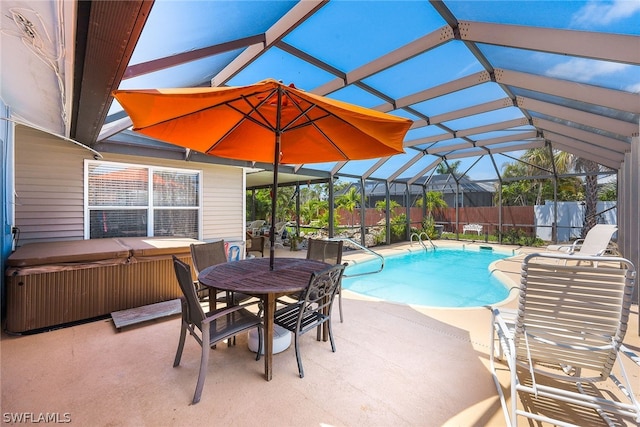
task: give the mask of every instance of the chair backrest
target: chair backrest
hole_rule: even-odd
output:
[[[307,259],[315,260],[325,262],[331,264],[340,264],[342,261],[342,256],[344,240],[332,240],[308,239],[307,246]]]
[[[224,240],[219,240],[219,241],[196,244],[191,244],[190,247],[193,264],[197,274],[205,268],[211,266],[227,262],[227,255],[225,249],[225,244]]]
[[[602,255],[606,250],[613,235],[617,229],[617,225],[605,224],[597,224],[588,231],[582,244],[578,252],[582,255]]]
[[[252,232],[259,229],[265,225],[266,221],[264,220],[255,220],[247,224],[246,229],[247,231]]]
[[[317,326],[317,317],[319,313],[325,313],[326,317],[330,315],[332,305],[344,271],[345,265],[341,264],[336,264],[319,271],[312,273],[308,286],[299,294],[299,303],[301,308],[298,320],[298,329],[303,332]]]
[[[193,282],[190,266],[180,260],[173,254],[173,261],[175,274],[187,304],[187,312],[183,312],[183,320],[195,325],[199,328],[201,327],[201,322],[205,319],[205,314],[200,304]]]
[[[527,255],[522,263],[519,305],[515,326],[516,355],[519,361],[527,365],[528,356],[540,366],[552,364],[571,367],[585,372],[580,374],[585,381],[599,381],[607,378],[616,359],[616,355],[626,332],[635,278],[635,269],[632,263],[625,259],[617,257],[587,256],[543,253]],[[547,375],[555,376],[545,369],[537,369]],[[581,263],[580,261],[597,261],[597,268],[594,263]]]

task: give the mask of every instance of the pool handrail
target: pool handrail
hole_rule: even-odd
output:
[[[423,231],[419,233],[412,233],[410,237],[410,242],[412,245],[413,241],[413,236],[417,237],[419,243],[423,246],[425,250],[428,250],[422,238],[422,235],[426,236],[427,239],[434,249],[434,251],[437,247],[432,241],[429,236],[426,232]]]
[[[383,256],[376,252],[358,243],[350,238],[343,237],[341,238],[335,238],[331,240],[342,240],[359,248],[366,251],[377,257],[381,259],[381,264],[380,268],[376,271],[365,272],[361,273],[353,274],[348,274],[342,273],[344,278],[356,277],[371,274],[375,274],[381,272],[383,269],[385,260]]]

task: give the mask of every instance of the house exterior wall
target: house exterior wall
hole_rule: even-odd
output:
[[[13,158],[14,136],[12,123],[8,120],[10,117],[10,109],[0,100],[0,196],[2,208],[0,212],[0,222],[1,226],[0,237],[0,271],[5,271],[5,261],[11,252],[13,245],[12,231],[13,221],[12,191],[13,187]],[[5,282],[4,275],[0,273],[0,313],[6,313],[5,286]]]
[[[93,153],[77,145],[29,128],[18,126],[16,130],[15,147],[15,225],[20,231],[18,245],[35,242],[69,240],[80,240],[84,238],[84,159],[93,159]],[[106,153],[103,160],[108,161],[146,165],[171,167],[203,171],[202,200],[202,240],[224,239],[228,241],[242,241],[244,237],[244,208],[243,169],[234,167]]]

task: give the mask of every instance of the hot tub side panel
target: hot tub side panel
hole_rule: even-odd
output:
[[[141,259],[131,256],[132,250],[127,258],[120,258],[89,263],[64,263],[48,265],[17,267],[9,267],[6,272],[7,305],[5,330],[10,333],[20,333],[108,315],[112,312],[174,299],[182,295],[176,279],[170,252],[186,263],[192,265],[189,246],[182,245],[161,251],[162,255],[155,256],[151,254]],[[81,251],[77,259],[82,260]]]

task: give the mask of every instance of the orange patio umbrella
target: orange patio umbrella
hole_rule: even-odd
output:
[[[268,79],[252,85],[235,87],[119,90],[112,93],[133,121],[133,130],[163,141],[214,156],[232,159],[270,163],[274,166],[272,215],[270,239],[270,265],[273,270],[275,247],[275,223],[279,164],[299,164],[377,158],[403,153],[403,139],[413,121],[402,118],[320,96]]]

